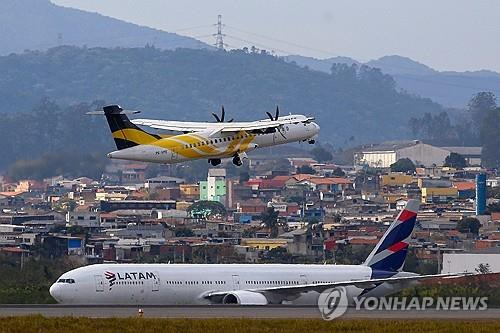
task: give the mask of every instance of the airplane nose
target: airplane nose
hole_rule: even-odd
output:
[[[320,127],[317,123],[313,123],[315,127],[315,132],[318,133],[319,133],[320,129]]]
[[[61,294],[60,286],[59,286],[55,283],[54,285],[53,283],[49,290],[50,295],[58,302],[61,302],[60,298]]]

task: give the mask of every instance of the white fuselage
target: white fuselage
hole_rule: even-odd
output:
[[[306,265],[284,264],[98,264],[74,269],[62,275],[50,288],[50,293],[59,303],[66,304],[111,305],[177,305],[210,304],[210,300],[204,298],[208,293],[221,291],[252,290],[261,288],[369,279],[372,272],[370,267],[359,265]],[[279,300],[295,304],[316,304],[318,293],[314,291],[299,295],[291,295],[288,300]],[[397,291],[397,286],[393,285],[388,289],[382,285],[369,292],[370,296],[380,296]],[[346,288],[349,297],[358,296],[364,289],[351,286]]]

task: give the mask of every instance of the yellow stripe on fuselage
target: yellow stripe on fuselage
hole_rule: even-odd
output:
[[[244,139],[239,149],[241,152],[245,152],[248,148],[249,145],[253,140],[255,136],[251,135],[249,135],[249,137]]]
[[[228,157],[232,156],[237,152],[243,152],[247,150],[249,145],[255,137],[253,134],[245,138],[246,132],[242,131],[234,135],[239,139],[231,140],[225,145],[221,147],[218,147],[214,144],[210,144],[211,141],[220,140],[222,137],[213,138],[209,138],[193,133],[176,135],[156,140],[147,144],[149,144],[173,151],[182,156],[187,158],[220,157]],[[193,147],[186,147],[186,145],[193,145]],[[208,144],[203,143],[208,141]]]
[[[153,145],[170,150],[175,150],[179,154],[185,157],[192,158],[214,155],[219,154],[216,148],[206,144],[198,146],[198,144],[208,140],[200,136],[194,136],[191,134],[182,134],[159,140],[153,143]],[[189,149],[185,146],[191,144],[196,146]]]
[[[131,128],[124,128],[126,129],[121,129],[116,131],[112,133],[112,137],[118,139],[123,139],[129,141],[131,141],[138,144],[148,144],[150,143],[158,140],[158,138],[143,131]]]

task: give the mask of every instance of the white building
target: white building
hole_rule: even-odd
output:
[[[438,147],[423,143],[417,140],[409,141],[391,141],[363,149],[363,150],[354,154],[354,164],[358,166],[366,165],[377,168],[387,168],[400,159],[405,158],[412,160],[415,165],[428,167],[437,166],[442,166],[446,158],[453,152],[458,153],[464,156],[470,165],[480,165],[481,162],[480,157],[481,151],[480,147]]]
[[[68,212],[66,216],[66,222],[71,226],[79,226],[87,228],[96,228],[100,227],[100,218],[98,212],[78,211]]]
[[[177,187],[178,187],[179,184],[183,184],[185,182],[184,179],[179,178],[175,177],[163,176],[158,176],[160,177],[156,177],[147,179],[144,185],[146,189],[166,188]]]
[[[442,269],[441,273],[446,274],[451,273],[468,272],[475,273],[480,264],[487,265],[492,273],[496,273],[500,272],[500,253],[490,254],[481,254],[459,253],[443,253]]]

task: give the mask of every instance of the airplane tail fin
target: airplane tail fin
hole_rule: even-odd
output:
[[[419,201],[413,199],[408,201],[406,207],[401,211],[372,251],[367,258],[363,265],[371,267],[373,278],[380,277],[386,277],[394,274],[402,270],[406,257],[409,244],[409,239],[414,228],[419,207]]]
[[[125,111],[118,105],[109,105],[103,107],[103,113],[99,111],[97,112],[89,112],[89,114],[104,114],[106,118],[117,148],[119,150],[143,144],[147,144],[162,138],[158,135],[149,133],[141,129],[130,121],[126,114],[127,113],[137,113],[140,111]]]

